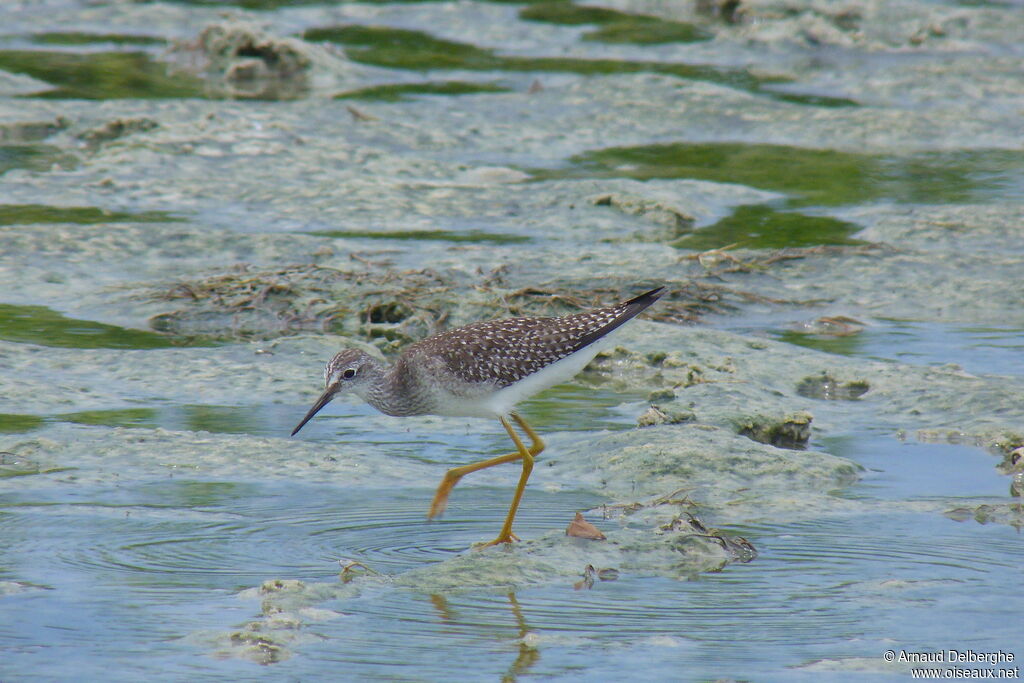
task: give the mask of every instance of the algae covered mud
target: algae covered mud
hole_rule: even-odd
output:
[[[388,680],[605,679],[893,680],[925,660],[885,653],[1014,653],[1024,552],[1021,503],[1024,432],[1024,181],[1024,52],[1020,3],[607,0],[598,6],[566,2],[51,2],[0,8],[0,639],[0,680],[230,680],[267,678]],[[519,468],[494,468],[465,478],[439,523],[424,520],[434,488],[447,469],[508,450],[497,424],[447,418],[387,418],[356,402],[332,405],[294,440],[286,437],[318,392],[323,363],[345,343],[391,357],[422,336],[484,317],[563,314],[618,301],[664,283],[670,292],[575,380],[522,406],[548,444],[525,494],[514,547],[470,550],[501,524]],[[606,538],[565,536],[578,511]],[[1007,660],[941,662],[959,668],[1009,669]]]

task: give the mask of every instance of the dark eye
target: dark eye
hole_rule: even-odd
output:
[[[343,372],[342,377],[345,379],[352,379],[356,374],[356,370],[352,368],[348,368]]]

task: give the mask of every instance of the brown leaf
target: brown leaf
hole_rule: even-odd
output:
[[[585,520],[580,512],[576,512],[575,518],[568,526],[566,530],[566,535],[572,537],[583,538],[593,540],[605,540],[605,535],[593,525]]]

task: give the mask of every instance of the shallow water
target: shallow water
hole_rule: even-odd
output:
[[[1016,618],[1015,594],[1024,562],[1024,540],[1013,527],[952,521],[932,510],[916,511],[906,504],[993,500],[1005,495],[1007,480],[994,471],[992,455],[964,446],[900,442],[890,434],[859,431],[817,440],[812,446],[853,459],[868,468],[862,480],[841,496],[878,503],[878,512],[778,523],[769,518],[729,528],[756,544],[758,560],[685,581],[626,575],[578,592],[569,583],[515,590],[494,589],[431,595],[403,589],[371,589],[356,598],[318,605],[341,615],[307,628],[286,666],[290,676],[315,678],[343,663],[348,675],[368,680],[466,678],[531,675],[571,680],[632,677],[638,662],[645,662],[644,680],[712,678],[722,672],[764,680],[852,680],[861,674],[793,669],[821,659],[863,658],[873,663],[893,644],[921,651],[949,647],[949,622],[959,623],[955,646],[984,652],[1007,647],[1005,627]],[[203,655],[202,634],[234,629],[258,614],[258,605],[234,594],[274,576],[331,582],[343,561],[356,561],[391,575],[458,555],[499,527],[511,488],[460,484],[444,519],[429,523],[423,518],[435,481],[425,481],[423,488],[365,489],[334,482],[205,481],[183,474],[118,486],[63,485],[1,497],[0,536],[6,578],[32,576],[34,586],[4,599],[5,671],[48,678],[99,677],[118,665],[114,678],[254,675],[252,665]],[[312,422],[307,436],[329,452],[333,440],[388,444],[394,455],[458,464],[504,449],[502,435],[493,429],[447,434],[443,443],[426,443],[412,430],[382,434],[359,426],[365,406],[341,403],[324,419]],[[548,406],[546,432],[630,426],[611,393],[564,387],[527,409],[539,417]],[[599,496],[529,489],[516,529],[527,538],[561,527],[573,512],[603,504]],[[288,429],[304,406],[274,406],[257,412],[223,408],[216,429],[261,434]],[[197,407],[154,410],[159,426],[198,429],[194,423],[175,424],[171,417]],[[877,343],[871,353],[896,356],[905,345]],[[979,367],[994,362],[981,346],[970,353]]]
[[[645,679],[712,677],[723,670],[761,680],[818,680],[821,674],[788,669],[819,659],[861,657],[874,661],[895,641],[908,649],[927,650],[948,646],[950,621],[960,624],[955,646],[984,652],[1007,647],[1005,627],[1016,618],[1015,594],[1024,557],[1024,539],[1010,526],[956,522],[931,512],[907,512],[880,506],[879,512],[777,524],[768,519],[731,529],[749,538],[761,552],[757,561],[686,581],[628,576],[580,592],[567,585],[435,595],[392,589],[371,590],[356,599],[319,605],[342,615],[313,626],[288,667],[289,675],[315,677],[343,662],[349,675],[367,679],[490,679],[510,672],[581,680],[601,676],[630,677],[639,661],[645,661]],[[229,629],[256,615],[256,605],[233,594],[274,575],[329,582],[338,570],[337,560],[357,560],[381,572],[394,573],[455,556],[499,526],[508,490],[461,486],[444,521],[426,524],[422,515],[432,489],[352,490],[339,481],[320,484],[190,481],[183,478],[116,488],[57,487],[44,494],[4,495],[0,541],[6,550],[5,575],[30,576],[43,588],[7,597],[0,636],[8,645],[4,670],[52,678],[101,676],[116,661],[119,681],[140,675],[187,678],[194,668],[229,677],[246,668],[198,654],[182,634]],[[1005,484],[981,455],[963,447],[899,443],[888,437],[839,439],[826,447],[866,464],[871,474],[845,494],[881,502],[960,496],[999,496]],[[563,523],[571,511],[600,504],[598,496],[530,491],[516,530],[529,538]],[[927,462],[943,473],[920,476]]]
[[[765,334],[783,341],[839,355],[920,365],[937,365],[955,364],[972,374],[987,375],[1024,376],[1024,330],[1015,326],[985,326],[884,319],[867,319],[859,322],[864,327],[854,334],[838,336],[805,333],[797,330],[796,321],[781,322],[778,318],[760,321],[766,326],[751,327],[750,320],[742,322],[730,321],[724,326],[733,329]]]

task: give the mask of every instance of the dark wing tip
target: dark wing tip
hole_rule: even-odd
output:
[[[618,311],[616,317],[609,323],[580,337],[575,349],[582,348],[601,338],[635,317],[658,300],[666,291],[666,287],[662,286],[651,290],[618,305],[607,309],[598,309],[609,311]]]
[[[625,302],[622,306],[639,305],[641,311],[652,304],[665,294],[667,290],[665,286],[660,286]]]

